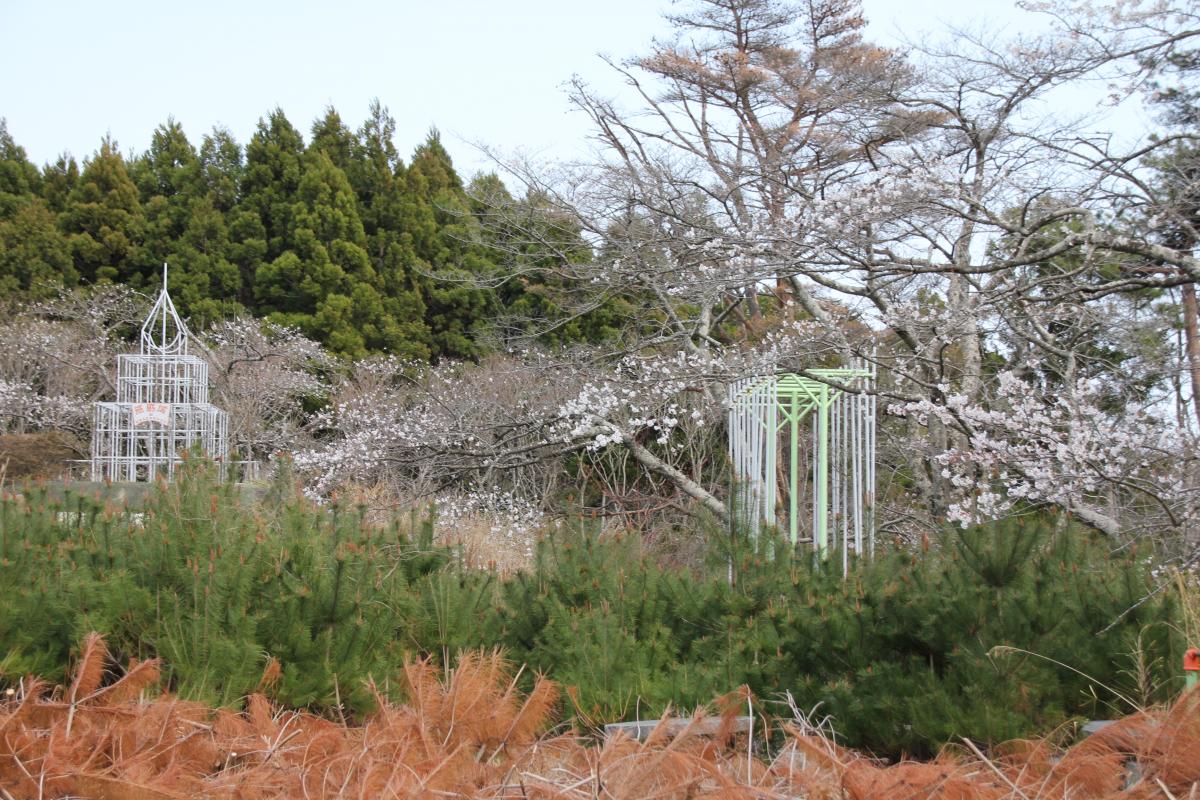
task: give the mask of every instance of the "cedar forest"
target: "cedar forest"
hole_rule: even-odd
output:
[[[475,194],[505,190],[495,176],[482,176],[466,187],[434,131],[406,165],[396,151],[389,113],[376,103],[358,132],[351,131],[333,109],[313,125],[308,145],[280,108],[268,113],[243,149],[224,129],[204,135],[197,150],[178,123],[170,120],[155,130],[149,151],[128,161],[108,139],[82,168],[68,155],[41,171],[28,162],[21,147],[0,127],[3,162],[3,263],[0,286],[6,296],[47,297],[62,289],[108,282],[145,290],[161,279],[161,263],[171,264],[177,305],[198,326],[241,312],[293,327],[340,355],[353,358],[382,352],[409,359],[476,358],[482,353],[481,330],[504,309],[531,307],[531,313],[550,314],[536,291],[515,287],[493,292],[464,284],[463,279],[494,280],[503,273],[498,251],[478,239]],[[602,323],[593,330],[571,329],[569,336],[604,335]]]

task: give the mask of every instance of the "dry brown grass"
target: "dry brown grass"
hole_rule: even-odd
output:
[[[473,569],[484,569],[496,572],[501,575],[509,575],[531,566],[533,561],[533,550],[540,535],[537,530],[512,536],[506,534],[502,526],[492,517],[482,514],[475,514],[457,518],[451,523],[439,524],[436,529],[435,541],[439,544],[455,548],[459,551],[464,565]]]
[[[453,548],[458,552],[463,565],[473,569],[488,570],[506,576],[531,566],[536,543],[547,531],[539,529],[511,533],[503,518],[481,511],[456,515],[451,519],[439,517],[434,526],[434,540],[436,544]],[[409,529],[416,531],[430,511],[431,501],[427,492],[402,491],[384,481],[371,484],[347,484],[341,491],[341,497],[351,505],[365,509],[364,523],[384,527],[398,519],[409,521]]]
[[[0,434],[0,471],[8,481],[21,481],[35,479],[59,479],[70,473],[73,461],[85,457],[88,446],[69,434],[55,431],[24,434]]]
[[[513,668],[497,653],[466,653],[452,671],[422,660],[407,662],[400,677],[408,702],[399,705],[379,698],[379,710],[360,724],[348,725],[273,706],[262,693],[249,696],[242,712],[214,709],[166,696],[143,697],[159,676],[157,662],[133,663],[119,680],[104,682],[108,656],[99,636],[86,639],[73,682],[53,690],[37,680],[26,680],[0,710],[0,799],[90,797],[99,800],[172,800],[176,798],[390,798],[443,797],[502,798],[792,798],[868,800],[1002,800],[1200,798],[1200,692],[1193,692],[1168,709],[1133,714],[1065,751],[1045,741],[1013,742],[987,756],[967,742],[933,762],[883,765],[804,728],[788,728],[784,746],[770,761],[750,757],[728,730],[745,696],[730,694],[716,738],[700,734],[702,716],[693,717],[680,732],[670,733],[665,721],[642,743],[617,734],[595,745],[547,732],[559,692],[554,683],[537,676],[528,695],[517,690]],[[279,671],[272,663],[261,685],[268,689]]]

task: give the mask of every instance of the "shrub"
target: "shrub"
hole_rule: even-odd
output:
[[[710,565],[695,571],[663,566],[644,556],[638,536],[601,537],[582,526],[541,542],[532,569],[505,579],[464,567],[452,550],[434,545],[431,518],[381,527],[369,524],[360,508],[314,505],[281,484],[254,501],[194,463],[176,483],[157,486],[140,515],[77,494],[60,501],[38,486],[0,500],[0,666],[8,681],[30,672],[61,681],[75,643],[91,630],[103,632],[117,659],[162,657],[166,684],[184,697],[229,705],[256,689],[270,657],[283,666],[274,699],[288,705],[353,714],[373,707],[372,680],[386,690],[408,656],[430,657],[447,664],[463,649],[503,647],[510,657],[552,677],[568,687],[569,707],[584,724],[658,715],[668,706],[694,707],[745,683],[762,699],[777,699],[789,691],[799,705],[830,714],[846,742],[885,754],[923,755],[962,735],[989,743],[1022,736],[1078,716],[1106,716],[1130,710],[1122,696],[1142,702],[1163,700],[1178,687],[1172,672],[1181,652],[1172,593],[1152,594],[1151,559],[1134,551],[1113,552],[1087,532],[1036,515],[965,531],[948,531],[924,553],[889,548],[843,575],[839,556],[820,563],[767,535],[754,544],[711,530],[700,531],[713,543]]]

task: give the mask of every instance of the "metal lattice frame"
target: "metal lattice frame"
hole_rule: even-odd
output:
[[[847,568],[850,553],[873,554],[875,515],[875,418],[874,371],[863,366],[848,368],[809,370],[805,376],[789,374],[743,379],[730,386],[729,439],[739,519],[756,538],[764,524],[784,529],[792,543],[809,542],[820,556],[826,555],[831,545],[839,545]]]
[[[224,470],[228,457],[228,414],[209,403],[208,366],[202,359],[188,354],[189,332],[172,303],[167,290],[167,274],[164,266],[163,286],[141,331],[139,353],[117,356],[117,401],[95,403],[91,463],[91,480],[152,481],[161,475],[170,478],[188,451],[197,449],[217,460]]]

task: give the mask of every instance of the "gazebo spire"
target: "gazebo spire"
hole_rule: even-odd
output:
[[[161,289],[149,314],[141,329],[141,350],[142,354],[171,355],[186,355],[188,351],[188,340],[190,333],[178,313],[168,293],[168,265],[164,262]]]

